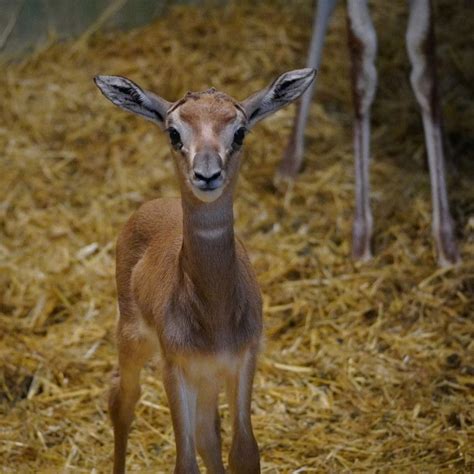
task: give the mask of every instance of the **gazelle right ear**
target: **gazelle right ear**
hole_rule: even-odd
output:
[[[112,76],[100,75],[94,77],[94,82],[106,98],[119,107],[142,116],[155,123],[163,129],[165,126],[166,113],[172,104],[164,99],[150,92],[142,90],[139,86],[132,81],[124,77],[118,76]]]

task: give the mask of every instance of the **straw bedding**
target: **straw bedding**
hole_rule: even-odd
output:
[[[264,472],[472,472],[474,468],[474,277],[473,96],[472,44],[467,41],[474,25],[472,12],[446,0],[437,2],[439,51],[447,135],[449,139],[451,203],[458,226],[463,262],[457,269],[436,269],[430,237],[431,209],[420,118],[406,77],[409,71],[403,41],[406,20],[405,1],[392,2],[384,11],[378,1],[374,13],[380,36],[380,84],[373,120],[372,198],[376,228],[376,258],[368,264],[353,264],[349,256],[353,194],[350,98],[343,8],[338,10],[329,35],[308,134],[305,170],[292,186],[274,186],[273,175],[290,129],[294,108],[288,108],[257,127],[249,137],[236,200],[237,230],[248,246],[264,295],[266,340],[255,379],[253,417]],[[243,99],[282,71],[304,65],[312,10],[307,1],[263,3],[240,2],[221,8],[176,7],[152,25],[125,33],[96,34],[72,43],[55,44],[17,63],[4,65],[0,79],[0,237],[0,462],[3,472],[106,472],[110,469],[113,438],[106,410],[106,395],[115,360],[114,335],[116,308],[114,281],[114,241],[120,227],[141,202],[159,196],[176,195],[177,189],[165,137],[150,124],[118,110],[103,99],[90,80],[95,73],[124,74],[173,101],[188,91],[214,86]],[[133,472],[171,472],[175,452],[167,401],[154,364],[146,368],[127,460]],[[230,433],[227,408],[222,398],[224,449],[228,449]]]

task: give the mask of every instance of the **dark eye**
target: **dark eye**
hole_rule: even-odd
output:
[[[170,127],[168,130],[169,135],[171,143],[174,148],[181,149],[182,145],[181,137],[178,131],[174,128]]]
[[[242,146],[244,138],[245,138],[246,131],[245,127],[241,127],[235,132],[233,140],[233,146],[237,148],[238,147]]]

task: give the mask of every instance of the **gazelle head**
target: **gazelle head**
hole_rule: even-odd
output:
[[[314,69],[307,68],[284,73],[268,86],[240,102],[227,95],[212,88],[203,92],[188,92],[182,99],[172,103],[151,92],[142,89],[129,79],[118,76],[95,76],[95,83],[104,95],[117,106],[142,116],[154,122],[168,133],[182,189],[189,190],[200,201],[211,202],[219,198],[227,186],[235,181],[239,169],[241,151],[246,133],[259,121],[300,97],[313,80],[316,73]]]

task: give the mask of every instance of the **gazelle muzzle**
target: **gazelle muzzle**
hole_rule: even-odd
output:
[[[223,165],[220,155],[215,152],[205,151],[196,153],[194,157],[192,169],[193,175],[191,179],[192,184],[203,191],[212,191],[220,187],[224,182],[224,172],[222,167]]]

